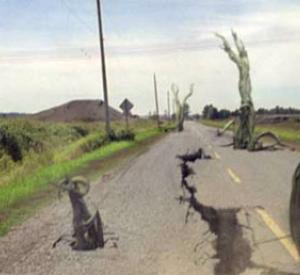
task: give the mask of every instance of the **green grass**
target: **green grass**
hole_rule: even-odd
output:
[[[226,124],[229,121],[227,120],[201,120],[201,123],[204,125],[217,128],[223,128]]]
[[[255,133],[258,134],[267,131],[271,131],[277,135],[281,140],[288,142],[295,143],[299,143],[300,145],[300,130],[299,126],[293,123],[289,123],[283,122],[285,123],[271,124],[259,124],[256,126]],[[207,126],[209,126],[217,128],[223,128],[229,120],[202,120],[201,123]],[[231,127],[232,131],[233,127]]]
[[[86,167],[92,162],[98,160],[102,160],[119,152],[139,145],[141,142],[163,134],[163,132],[153,128],[148,129],[144,128],[140,128],[137,132],[135,141],[124,141],[108,143],[97,149],[90,152],[84,153],[76,159],[67,159],[61,156],[66,156],[70,155],[70,152],[78,150],[78,146],[81,142],[67,146],[60,157],[57,162],[50,165],[40,167],[31,174],[27,176],[20,177],[8,184],[0,185],[0,236],[4,234],[9,230],[11,226],[23,220],[26,215],[23,213],[30,213],[32,209],[37,207],[30,199],[41,194],[41,196],[49,199],[50,195],[42,194],[51,188],[51,184],[56,182],[67,175],[75,174],[77,171]],[[20,206],[25,208],[20,211]]]
[[[79,142],[84,142],[87,138],[92,136],[96,133],[102,133],[104,136],[103,126],[99,124],[87,124],[72,123],[68,124],[59,123],[43,122],[27,119],[0,119],[0,129],[5,138],[6,142],[0,142],[0,185],[9,184],[19,178],[21,178],[40,167],[50,164],[56,161],[54,158],[58,153]],[[12,157],[17,151],[19,156],[21,156],[20,161],[15,162]]]
[[[15,162],[12,157],[8,149],[0,143],[0,187],[4,185],[9,185],[14,182],[21,180],[37,172],[41,168],[68,160],[72,160],[77,159],[84,154],[91,152],[99,148],[108,143],[104,130],[104,126],[100,123],[72,123],[68,124],[59,123],[41,122],[32,120],[18,119],[15,120],[11,119],[6,120],[0,119],[0,129],[4,130],[8,137],[13,139],[14,143],[20,150],[22,154],[22,161]],[[149,130],[155,126],[155,122],[148,120],[133,120],[130,125],[136,133]],[[117,134],[125,127],[123,122],[113,122],[112,125]]]
[[[284,141],[295,143],[299,143],[300,145],[300,131],[295,129],[290,128],[292,129],[282,127],[267,125],[258,125],[257,128],[256,132],[259,133],[261,133],[265,131],[270,131],[274,132],[277,136]]]
[[[93,152],[85,154],[77,159],[73,160],[65,161],[61,163],[57,163],[40,169],[33,175],[16,181],[10,184],[4,186],[0,188],[0,211],[33,194],[38,191],[42,188],[46,186],[49,182],[54,182],[67,175],[72,173],[78,169],[87,165],[90,161],[95,160],[99,160],[104,158],[122,149],[127,148],[134,144],[131,142],[119,142],[109,144]]]

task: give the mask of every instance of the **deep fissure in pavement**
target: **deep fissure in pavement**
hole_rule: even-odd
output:
[[[193,209],[200,214],[202,220],[208,224],[210,232],[216,235],[217,239],[214,248],[216,253],[213,257],[219,260],[214,269],[214,273],[218,275],[223,274],[231,275],[239,274],[246,270],[249,265],[250,265],[252,252],[251,247],[247,240],[243,236],[242,226],[238,222],[237,214],[240,210],[239,208],[223,209],[217,209],[213,207],[202,204],[196,197],[197,189],[193,186],[189,185],[187,178],[194,173],[193,169],[188,166],[188,162],[194,162],[198,159],[203,159],[205,154],[201,148],[197,152],[180,156],[176,156],[182,161],[181,166],[181,185],[184,190],[187,191],[189,196],[185,195],[180,198],[180,202],[189,202],[189,208]],[[189,209],[186,217],[186,222],[188,221]]]
[[[213,233],[216,237],[213,247],[216,253],[212,258],[219,259],[214,268],[214,275],[237,275],[242,273],[248,269],[261,269],[263,270],[261,274],[292,274],[290,273],[285,273],[273,268],[262,265],[258,265],[251,261],[252,253],[252,248],[249,241],[244,237],[243,230],[246,226],[240,224],[237,215],[243,208],[225,208],[223,209],[205,205],[198,200],[196,196],[197,191],[196,187],[189,184],[187,178],[192,175],[195,174],[193,169],[187,163],[202,159],[210,157],[205,155],[202,149],[200,149],[192,154],[188,154],[177,156],[181,161],[180,167],[181,169],[181,186],[183,190],[183,195],[179,197],[180,203],[188,203],[189,205],[186,217],[186,223],[188,222],[189,212],[191,208],[198,213],[203,221],[205,221],[208,225],[210,233]],[[249,226],[247,230],[252,230]]]

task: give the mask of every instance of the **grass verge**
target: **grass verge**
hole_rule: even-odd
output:
[[[0,236],[6,234],[12,226],[21,222],[39,208],[43,206],[53,199],[55,189],[52,183],[54,183],[64,176],[73,174],[84,170],[88,171],[88,168],[93,162],[106,160],[110,157],[112,157],[125,150],[137,147],[142,148],[145,141],[150,141],[157,137],[163,136],[163,132],[156,129],[148,129],[137,132],[135,141],[125,141],[109,143],[94,151],[84,154],[76,159],[70,160],[66,160],[60,163],[56,163],[39,169],[32,175],[3,186],[0,186]]]

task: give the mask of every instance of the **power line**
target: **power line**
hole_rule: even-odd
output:
[[[66,0],[61,0],[62,7],[63,5],[72,17],[73,16],[74,19],[78,20],[78,22],[90,32],[90,33],[95,34],[96,31],[90,27],[82,17],[69,6],[69,4],[67,4]]]
[[[209,40],[211,41],[206,41],[192,42],[194,41],[178,43],[160,44],[146,46],[130,47],[107,47],[112,53],[123,54],[149,53],[161,52],[162,53],[167,53],[171,51],[190,50],[206,50],[217,49],[219,43],[216,39],[216,41]],[[293,37],[271,37],[267,39],[247,41],[247,46],[258,46],[271,44],[282,43],[287,43],[296,41],[300,39],[300,35],[296,35]]]
[[[70,6],[66,1],[67,0],[61,0],[61,2],[62,6],[66,9],[69,14],[70,15],[80,23],[89,33],[94,34],[96,33],[94,29],[92,29],[80,15],[76,12]],[[90,59],[92,58],[92,54],[86,50],[82,47],[79,48],[80,53],[82,53],[85,58]]]
[[[154,85],[154,89],[155,101],[156,111],[157,123],[157,127],[160,128],[160,124],[159,111],[158,94],[156,93],[158,92],[157,89],[157,83],[156,74],[154,73],[153,77]]]
[[[188,50],[193,51],[218,49],[218,40],[214,41],[210,41],[205,41],[193,42],[193,41],[178,43],[160,44],[140,46],[131,46],[127,47],[119,46],[116,47],[107,45],[107,49],[113,54],[133,54],[156,53],[168,53],[174,51],[181,51]],[[52,52],[56,53],[60,50],[63,51],[74,50],[82,53],[86,58],[91,58],[96,55],[97,45],[91,45],[88,47],[65,47],[59,48],[39,49],[34,51],[9,51],[9,56],[14,58],[14,56],[18,57],[19,54],[26,55],[33,55],[34,53],[47,54]],[[246,47],[249,48],[249,46],[259,46],[271,44],[282,43],[287,43],[296,41],[300,39],[300,35],[296,36],[290,37],[271,37],[267,39],[257,40],[252,40],[246,41]]]

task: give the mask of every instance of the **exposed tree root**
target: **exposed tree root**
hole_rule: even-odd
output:
[[[281,142],[280,138],[275,134],[273,132],[267,131],[268,132],[264,132],[253,138],[251,142],[244,148],[238,148],[241,149],[246,149],[251,152],[267,150],[271,151],[276,149],[277,151],[278,147],[285,148],[290,148],[288,149],[293,150],[295,149]],[[262,139],[267,138],[273,140],[273,143],[269,145],[264,145]],[[221,145],[221,147],[228,147],[235,146],[235,142],[232,142],[232,143]],[[237,148],[235,147],[235,149],[239,149]]]
[[[264,132],[253,138],[252,142],[249,144],[248,149],[250,151],[270,150],[275,150],[277,146],[284,147],[288,147],[288,146],[282,143],[277,135],[272,132],[268,131],[266,132]],[[264,146],[262,141],[260,141],[264,138],[269,138],[273,140],[274,142],[274,143],[270,145]]]
[[[67,178],[60,182],[59,187],[59,191],[67,191],[69,196],[70,201],[72,206],[73,214],[73,226],[74,232],[72,236],[73,240],[69,243],[74,250],[91,250],[99,248],[103,248],[105,244],[103,230],[103,226],[99,211],[97,210],[95,214],[91,215],[88,209],[84,200],[84,196],[88,193],[89,189],[89,182],[85,178],[79,177],[75,177],[71,179]],[[61,236],[53,245],[54,248],[57,244],[57,243],[64,239],[64,236]]]
[[[231,120],[223,127],[224,128],[220,130],[219,128],[217,131],[217,136],[222,136],[231,126],[235,124],[235,120],[233,120],[235,119]]]
[[[233,141],[232,143],[226,144],[221,145],[221,147],[230,147],[234,145]]]

